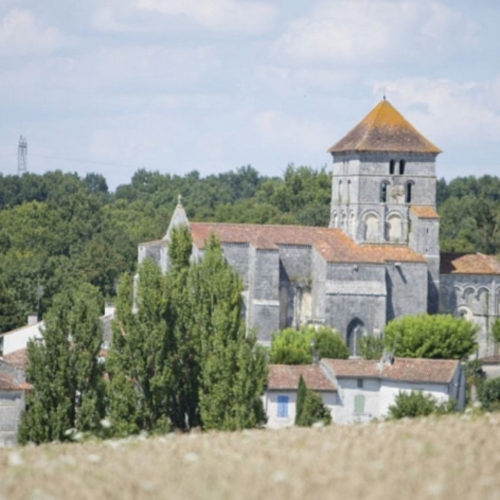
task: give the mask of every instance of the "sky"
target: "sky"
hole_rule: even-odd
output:
[[[306,0],[77,0],[0,0],[0,174],[17,174],[17,146],[21,133],[28,141],[28,171],[38,173],[58,169],[68,172],[103,174],[111,190],[129,181],[137,168],[182,175],[196,169],[204,176],[251,165],[264,175],[281,175],[290,163],[318,168],[332,163],[326,150],[361,120],[384,95],[425,136],[444,151],[437,159],[437,176],[449,179],[467,175],[500,174],[500,0]]]

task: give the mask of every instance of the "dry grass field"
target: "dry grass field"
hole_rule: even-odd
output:
[[[304,499],[339,498],[412,499],[416,498],[485,499],[500,498],[500,413],[480,417],[454,416],[348,426],[274,431],[265,430],[231,433],[198,433],[141,439],[63,444],[0,450],[0,499],[47,499],[51,498],[80,499],[118,498],[123,499],[152,498],[221,499]]]

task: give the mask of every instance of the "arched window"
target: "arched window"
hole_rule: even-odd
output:
[[[405,171],[405,164],[406,164],[405,160],[401,159],[399,162],[399,173],[400,175],[404,175]]]
[[[387,181],[382,181],[380,188],[380,202],[385,203],[387,202],[387,198],[389,182]]]
[[[395,173],[395,160],[391,159],[389,163],[389,174],[392,175]]]
[[[348,327],[347,332],[346,342],[349,348],[350,353],[352,356],[356,356],[360,354],[359,349],[359,343],[361,339],[364,335],[366,331],[364,324],[360,319],[356,318],[350,322]]]
[[[414,185],[410,182],[409,181],[406,185],[405,200],[406,203],[411,203],[412,199],[412,185]]]
[[[351,181],[350,178],[347,182],[347,204],[350,204],[350,198],[351,192],[350,194],[351,188]]]
[[[338,185],[338,196],[339,204],[343,203],[342,202],[342,180],[339,180]]]
[[[364,218],[364,239],[368,241],[373,241],[378,239],[378,227],[379,221],[377,215],[372,213],[368,213]]]

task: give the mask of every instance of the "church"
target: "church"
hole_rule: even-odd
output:
[[[269,344],[272,332],[291,326],[325,324],[339,330],[354,357],[359,354],[358,341],[364,335],[382,335],[385,324],[397,317],[422,313],[448,313],[466,318],[479,326],[478,341],[480,357],[496,354],[491,332],[492,323],[500,316],[500,263],[496,257],[482,254],[441,254],[439,246],[439,219],[436,209],[436,159],[441,151],[421,134],[384,98],[345,136],[328,149],[333,159],[330,219],[329,227],[317,227],[220,223],[205,223],[189,221],[179,200],[164,239],[140,244],[138,248],[138,262],[151,257],[165,272],[168,268],[168,246],[172,228],[184,223],[190,227],[193,243],[193,259],[202,258],[206,241],[213,232],[220,241],[225,257],[243,279],[246,328],[256,329],[260,343]]]

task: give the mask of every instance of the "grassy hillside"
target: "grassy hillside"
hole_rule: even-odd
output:
[[[293,429],[281,431],[259,431],[179,435],[142,439],[78,444],[57,444],[38,447],[0,450],[0,498],[126,498],[232,498],[285,498],[289,499],[324,498],[500,498],[500,414],[474,418],[459,416],[314,429]]]

